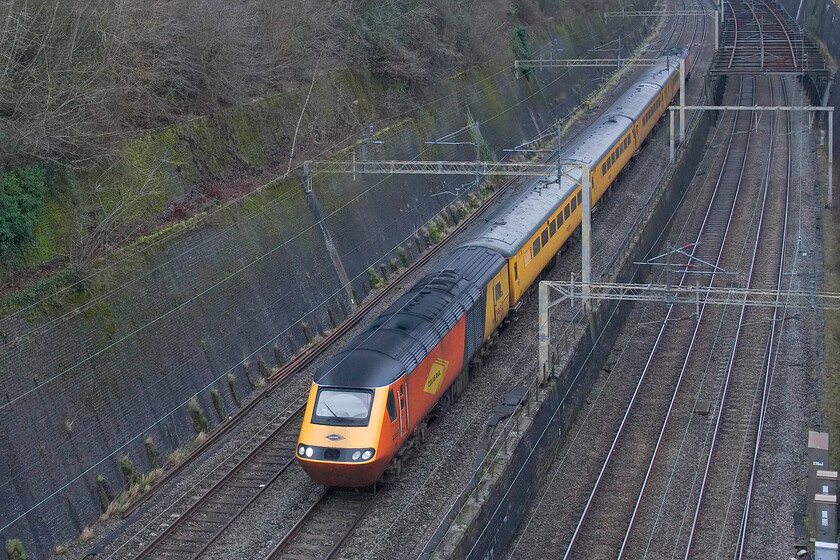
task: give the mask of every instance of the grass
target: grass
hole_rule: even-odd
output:
[[[830,463],[836,467],[840,462],[840,417],[840,313],[827,311],[824,315],[825,326],[824,331],[823,391],[821,407],[823,418],[823,431],[830,434]],[[840,210],[836,201],[832,208],[823,211],[823,238],[825,291],[832,293],[840,292],[840,229]],[[819,176],[823,176],[827,169],[824,164],[820,166]],[[827,191],[822,189],[823,202],[826,202]],[[836,172],[834,182],[838,180]]]

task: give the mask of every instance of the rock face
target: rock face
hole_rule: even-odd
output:
[[[46,557],[56,543],[73,538],[102,513],[98,476],[117,491],[125,485],[118,461],[126,454],[141,473],[152,468],[144,441],[150,437],[162,457],[196,437],[187,404],[195,396],[211,426],[220,421],[210,390],[217,389],[225,415],[236,409],[231,383],[244,399],[263,374],[349,314],[371,286],[370,267],[378,272],[414,259],[436,235],[426,227],[435,217],[452,220],[458,201],[468,202],[470,177],[411,176],[316,176],[312,193],[305,193],[298,179],[275,180],[247,197],[141,241],[112,257],[87,278],[62,277],[63,290],[47,297],[30,294],[0,320],[0,452],[3,458],[0,488],[0,539],[20,538],[31,558]],[[581,104],[597,84],[601,69],[554,71],[517,78],[508,67],[498,67],[453,77],[446,91],[425,92],[430,102],[375,137],[385,143],[366,146],[368,159],[473,159],[472,146],[428,147],[423,143],[453,132],[472,120],[480,122],[481,136],[496,156],[534,136]],[[203,182],[225,176],[240,167],[259,169],[286,157],[306,92],[262,101],[130,142],[125,150],[135,169],[126,180],[127,189],[150,177],[157,186],[147,211],[156,211]],[[349,72],[328,75],[316,85],[304,119],[344,136],[359,129],[353,105],[377,106],[387,94]],[[638,44],[647,30],[632,20],[610,20],[608,29],[597,14],[545,28],[530,48],[538,57],[562,47],[566,56],[575,57],[621,33],[627,49]]]

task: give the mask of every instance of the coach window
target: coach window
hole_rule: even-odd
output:
[[[534,240],[532,247],[532,253],[535,258],[538,253],[539,253],[541,247],[540,244],[540,239],[538,238]]]
[[[605,162],[603,165],[602,163],[602,175],[605,175],[607,170],[607,166]]]
[[[542,231],[541,236],[541,241],[543,246],[547,244],[548,243],[549,235],[548,229],[547,228]]]
[[[577,202],[576,198],[573,197],[571,201],[571,211],[573,212],[576,210],[577,206]]]
[[[564,211],[565,219],[568,219],[570,215],[570,209],[569,205],[566,205]]]
[[[556,220],[552,219],[549,225],[549,230],[550,236],[554,236],[556,232]]]
[[[392,388],[388,393],[386,404],[386,408],[391,422],[394,422],[397,418],[396,405],[393,390]]]
[[[518,280],[518,263],[514,263],[514,278],[517,282]]]
[[[577,194],[577,200],[578,204],[582,204],[582,191],[579,191]]]

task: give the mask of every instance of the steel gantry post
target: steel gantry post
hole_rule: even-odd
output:
[[[541,382],[545,382],[551,363],[550,349],[549,300],[549,284],[540,281],[538,290],[539,304],[539,372]]]
[[[680,106],[682,107],[680,111],[680,144],[682,145],[685,139],[685,108],[684,110],[685,102],[685,80],[686,76],[685,59],[681,58],[679,63],[680,79]]]
[[[587,314],[590,312],[589,292],[589,284],[591,280],[591,250],[590,246],[591,224],[591,192],[590,167],[587,163],[581,166],[582,179],[581,183],[583,203],[582,218],[582,278],[583,300],[584,308]]]

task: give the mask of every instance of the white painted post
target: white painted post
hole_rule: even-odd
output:
[[[550,359],[550,332],[549,327],[549,286],[545,281],[541,281],[538,288],[539,308],[539,313],[538,317],[539,323],[539,373],[541,382],[545,381],[545,374],[548,370]]]
[[[680,59],[680,134],[679,138],[681,145],[685,139],[685,72],[686,71],[685,64],[685,58]]]
[[[669,149],[670,157],[670,162],[673,163],[675,156],[675,148],[674,125],[674,111],[669,109],[669,116],[670,138],[670,151]]]
[[[589,285],[591,274],[591,253],[590,246],[591,224],[591,183],[590,178],[591,170],[588,164],[581,165],[582,179],[582,197],[583,201],[582,220],[582,296],[585,312],[589,315],[590,307],[589,297],[590,289]]]
[[[714,32],[715,36],[714,41],[714,47],[716,52],[719,48],[719,26],[720,12],[719,10],[715,12]]]

